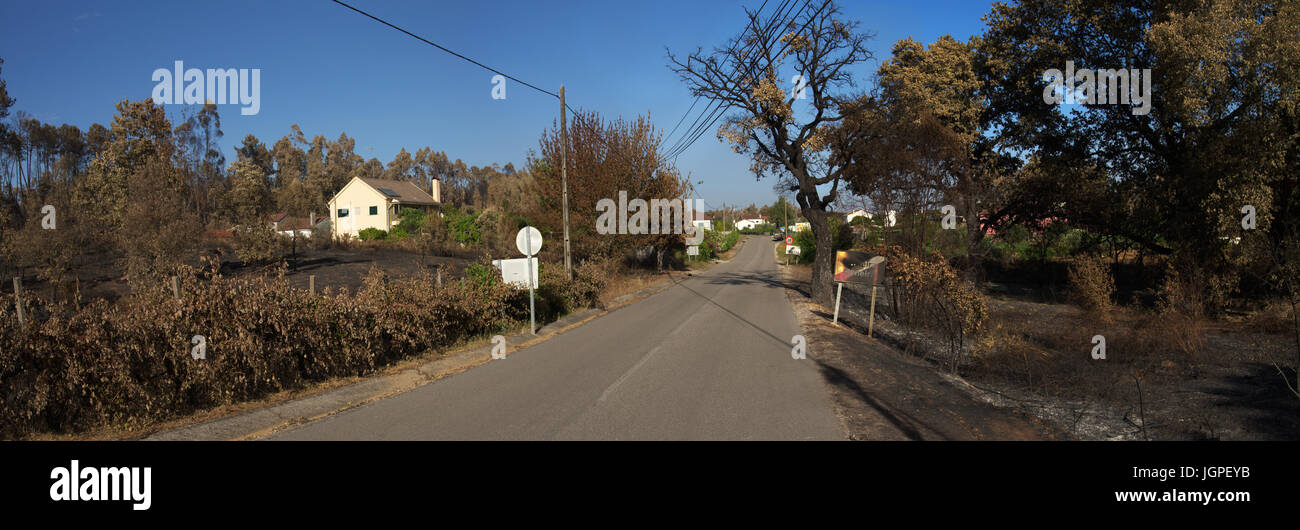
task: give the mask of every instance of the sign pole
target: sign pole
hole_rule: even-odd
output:
[[[869,324],[868,337],[871,338],[873,333],[874,325],[874,311],[876,298],[877,288],[873,283],[872,290],[872,294],[870,311]]]
[[[837,282],[836,297],[834,310],[833,323],[837,325],[838,319],[838,315],[840,307],[840,302],[843,284],[843,282]]]
[[[528,257],[529,286],[530,308],[530,332],[536,336],[534,294],[534,284],[535,280],[533,272],[533,253],[531,241],[531,231],[530,229],[525,237]]]

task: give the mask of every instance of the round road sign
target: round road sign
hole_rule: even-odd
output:
[[[533,256],[539,251],[543,243],[542,236],[539,230],[532,226],[528,226],[519,230],[516,237],[516,244],[519,251],[526,256]]]

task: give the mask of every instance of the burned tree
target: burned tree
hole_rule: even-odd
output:
[[[747,26],[724,47],[707,54],[699,50],[682,60],[670,53],[671,66],[696,96],[706,98],[727,113],[718,133],[719,139],[729,142],[737,153],[750,156],[755,177],[774,176],[778,188],[795,192],[798,203],[809,222],[820,249],[833,249],[828,206],[836,200],[845,166],[829,153],[827,137],[832,126],[844,118],[840,106],[846,98],[843,92],[852,86],[851,67],[872,57],[865,43],[872,35],[857,31],[858,23],[839,20],[840,8],[829,0],[805,3],[792,17],[779,8],[769,17],[747,10]],[[811,293],[814,299],[828,303],[832,294],[833,252],[819,252],[814,260]],[[783,80],[793,80],[789,93],[781,88]],[[824,194],[818,186],[830,187]]]

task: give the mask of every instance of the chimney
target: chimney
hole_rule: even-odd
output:
[[[439,180],[435,177],[430,177],[430,195],[436,203],[440,203],[440,191]]]

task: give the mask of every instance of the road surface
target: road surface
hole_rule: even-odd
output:
[[[502,359],[394,396],[295,427],[268,437],[283,440],[706,440],[783,440],[844,439],[845,435],[835,415],[827,386],[811,359],[795,360],[791,354],[791,338],[799,332],[792,309],[782,288],[768,237],[750,237],[733,259],[659,293]]]

